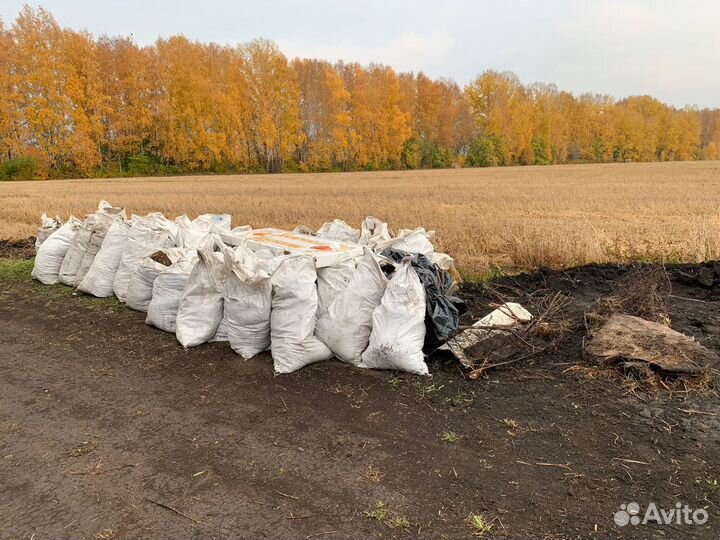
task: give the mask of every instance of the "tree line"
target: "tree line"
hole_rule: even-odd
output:
[[[139,47],[129,37],[95,37],[85,32],[61,28],[48,11],[25,6],[11,25],[0,24],[0,178],[167,174],[187,172],[257,172],[401,169],[592,162],[720,159],[720,109],[674,108],[646,95],[616,100],[606,95],[574,95],[549,84],[524,84],[511,72],[485,71],[463,89],[451,79],[432,79],[421,73],[398,73],[386,66],[304,59],[288,60],[273,42],[260,39],[234,47],[195,42],[181,36],[159,39],[151,46]]]

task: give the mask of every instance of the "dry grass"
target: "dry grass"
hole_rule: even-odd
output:
[[[595,300],[595,306],[584,315],[586,324],[592,332],[598,329],[615,313],[620,313],[638,317],[671,327],[671,323],[668,311],[668,300],[672,290],[671,278],[663,266],[640,266],[614,281],[612,293]]]
[[[333,174],[222,176],[0,183],[0,238],[18,238],[34,234],[41,212],[82,215],[92,210],[101,197],[138,214],[158,209],[170,217],[181,213],[226,212],[233,214],[233,223],[292,228],[300,223],[316,228],[323,222],[338,216],[357,227],[368,213],[387,220],[394,229],[421,226],[438,231],[437,248],[453,255],[464,276],[479,276],[494,266],[509,270],[526,269],[543,265],[557,267],[587,263],[630,260],[695,261],[720,258],[720,162],[621,164]]]

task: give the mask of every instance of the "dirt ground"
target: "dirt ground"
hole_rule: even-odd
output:
[[[115,303],[72,294],[63,286],[45,287],[24,278],[0,278],[0,537],[45,539],[178,538],[471,538],[474,531],[465,520],[470,513],[480,514],[493,526],[485,538],[717,538],[720,527],[720,400],[716,393],[669,392],[663,388],[630,392],[620,378],[589,377],[570,367],[583,364],[579,332],[572,333],[558,350],[489,373],[484,379],[467,380],[453,362],[431,360],[432,378],[355,369],[335,361],[317,364],[290,375],[274,377],[269,354],[244,362],[223,342],[184,351],[173,336],[144,325],[143,316]],[[720,274],[711,265],[671,268],[673,283],[670,312],[674,326],[720,353]],[[574,296],[578,312],[610,288],[625,269],[606,265],[556,272],[549,271],[499,280],[497,286],[566,291]],[[613,514],[630,501],[672,509],[677,501],[708,510],[706,525],[614,525]],[[490,297],[481,286],[470,284],[463,291],[474,317],[487,313]]]
[[[29,238],[18,240],[0,240],[0,259],[29,259],[35,256],[35,248],[34,246],[35,240],[34,236]]]

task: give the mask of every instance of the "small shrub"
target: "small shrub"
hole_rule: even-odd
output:
[[[460,438],[460,436],[454,432],[452,431],[446,431],[441,434],[441,440],[444,442],[453,443],[457,442]]]
[[[364,514],[367,518],[379,521],[385,521],[389,516],[389,512],[382,501],[377,501],[374,508],[371,510],[365,511]]]
[[[128,158],[126,168],[128,174],[132,176],[148,176],[162,174],[167,172],[165,165],[157,158],[143,154],[135,155]]]
[[[38,168],[37,162],[33,157],[27,156],[23,156],[11,159],[1,164],[0,165],[0,180],[16,180],[20,181],[25,180],[33,180],[37,178]]]
[[[383,501],[377,501],[373,509],[364,512],[365,517],[381,522],[386,526],[395,529],[407,529],[413,524],[407,517],[392,513],[388,509]]]
[[[404,516],[393,516],[385,521],[385,524],[389,527],[395,529],[406,529],[410,528],[412,524],[408,518]]]
[[[503,144],[497,137],[482,135],[473,140],[468,151],[465,161],[465,165],[472,167],[485,167],[503,165]]]
[[[466,520],[468,525],[473,531],[473,535],[479,538],[483,537],[491,531],[493,527],[486,519],[483,515],[471,513]]]

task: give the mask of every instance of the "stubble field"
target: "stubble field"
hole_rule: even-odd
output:
[[[129,214],[161,211],[170,218],[183,213],[193,216],[205,212],[232,213],[233,225],[272,226],[291,229],[300,224],[315,228],[336,216],[357,227],[365,216],[373,215],[389,222],[393,229],[420,227],[437,230],[436,248],[452,255],[464,277],[478,277],[495,267],[513,271],[545,266],[568,267],[591,262],[622,262],[637,260],[696,262],[720,258],[720,161],[666,163],[581,165],[361,173],[224,176],[78,180],[0,183],[0,239],[27,238],[35,233],[40,213],[81,216],[94,209],[102,198],[126,208]]]

